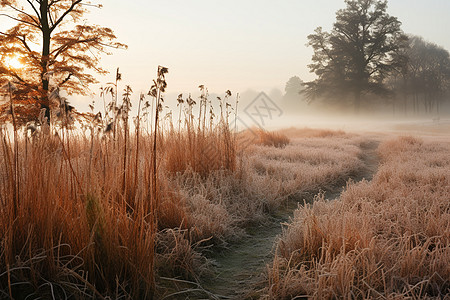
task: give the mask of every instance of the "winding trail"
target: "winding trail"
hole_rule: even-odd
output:
[[[273,257],[273,248],[278,237],[282,232],[282,224],[288,222],[298,204],[298,201],[292,201],[286,208],[278,212],[276,216],[272,216],[268,222],[262,225],[252,227],[247,229],[248,236],[240,241],[231,245],[229,249],[214,254],[213,258],[217,265],[216,268],[217,276],[204,282],[203,286],[215,295],[214,299],[258,299],[260,292],[264,287],[262,283],[264,279],[264,272],[266,267],[271,261]],[[361,144],[362,155],[360,156],[363,166],[357,174],[344,178],[345,182],[351,179],[356,182],[363,180],[372,180],[373,176],[376,172],[379,163],[379,159],[376,151],[379,144],[379,140],[371,138]],[[325,198],[331,200],[337,198],[343,190],[342,185],[336,184],[334,188],[325,192]]]

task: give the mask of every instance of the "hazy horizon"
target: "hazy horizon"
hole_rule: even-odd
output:
[[[129,50],[115,50],[113,55],[103,57],[102,64],[111,74],[98,80],[104,84],[114,78],[115,69],[119,67],[124,76],[121,85],[130,84],[136,92],[148,90],[151,81],[155,76],[157,66],[162,65],[169,68],[167,93],[195,93],[199,84],[207,86],[211,92],[222,93],[227,89],[242,93],[248,90],[264,91],[268,93],[275,88],[284,92],[284,85],[291,76],[298,76],[305,81],[314,79],[307,66],[311,61],[312,49],[306,46],[308,35],[320,25],[326,30],[331,29],[337,10],[345,7],[344,0],[294,1],[284,1],[276,3],[269,1],[261,1],[256,5],[249,1],[229,1],[219,3],[201,0],[186,2],[181,1],[159,2],[136,1],[128,2],[112,0],[103,3],[103,9],[93,9],[86,19],[93,23],[108,26],[114,30],[119,40],[129,46]],[[450,21],[445,14],[450,11],[450,2],[443,0],[422,1],[392,0],[388,2],[388,13],[400,19],[404,33],[422,36],[426,40],[450,50],[450,36],[445,33],[446,28],[450,28]],[[120,26],[116,19],[121,17]],[[92,92],[98,93],[93,87]]]
[[[119,84],[120,94],[125,85],[130,85],[134,91],[132,99],[136,104],[140,92],[147,92],[156,75],[157,65],[168,67],[166,102],[172,109],[176,109],[176,96],[182,92],[185,96],[191,93],[195,99],[199,94],[198,85],[205,85],[213,96],[222,94],[229,89],[235,95],[240,92],[243,102],[250,102],[255,94],[265,92],[276,101],[283,95],[286,82],[295,75],[305,81],[315,80],[315,75],[310,72],[307,66],[311,63],[312,48],[306,46],[307,36],[320,26],[327,30],[332,28],[337,11],[345,7],[344,0],[295,1],[287,0],[277,3],[264,0],[256,5],[252,2],[235,0],[219,3],[205,0],[158,2],[141,0],[130,2],[112,0],[102,3],[102,9],[92,8],[90,13],[85,16],[87,23],[109,27],[116,33],[118,40],[130,46],[127,50],[111,50],[112,55],[104,55],[101,61],[102,67],[111,73],[105,76],[96,76],[100,83],[89,88],[95,97],[70,96],[69,101],[81,111],[87,111],[92,99],[96,99],[96,112],[104,107],[99,96],[99,88],[114,79],[116,68],[120,68],[122,80]],[[450,50],[450,37],[445,31],[450,25],[446,13],[450,11],[450,1],[440,0],[425,1],[389,0],[387,12],[402,22],[402,28],[405,33],[419,36],[446,49]],[[8,27],[9,21],[5,21],[0,27]]]

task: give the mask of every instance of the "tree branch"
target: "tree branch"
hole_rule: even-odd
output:
[[[39,12],[34,5],[31,0],[27,0],[27,1],[33,9],[37,16],[38,16],[39,20],[41,20],[41,16],[40,16]]]
[[[21,41],[21,42],[28,51],[33,59],[38,60],[38,59],[33,53],[33,52],[26,41],[26,37],[25,35],[21,38],[17,36],[16,38]]]
[[[15,78],[20,81],[20,83],[26,86],[32,86],[30,85],[24,80],[15,72],[7,69],[4,69],[7,71],[6,74],[7,75],[11,76]]]
[[[82,2],[82,0],[74,0],[72,4],[67,11],[64,12],[61,16],[54,24],[50,29],[50,32],[52,32],[63,20],[69,13],[73,11],[73,10],[78,4]]]
[[[72,73],[68,73],[70,74],[57,86],[60,87],[66,83],[68,81],[69,81],[73,74]]]
[[[50,22],[51,22],[51,23],[52,28],[55,24],[53,20],[53,19],[50,8],[51,7],[51,3],[47,8],[47,10]]]
[[[90,39],[78,40],[67,43],[56,49],[51,52],[56,54],[54,54],[54,59],[56,59],[60,54],[68,49],[73,46],[77,44],[83,43],[87,43],[92,42],[97,40],[97,38],[92,38]]]
[[[22,23],[35,27],[39,29],[41,29],[40,26],[37,25],[30,22],[29,22],[22,20],[16,18],[6,14],[0,14],[0,16],[4,16],[14,20],[18,22]]]
[[[15,11],[19,13],[23,14],[27,16],[33,20],[38,27],[39,25],[39,23],[35,21],[33,16],[11,5],[6,5]],[[23,22],[25,22],[24,20]]]

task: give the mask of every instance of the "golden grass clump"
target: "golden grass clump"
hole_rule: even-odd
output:
[[[213,171],[222,170],[226,170],[232,172],[236,169],[236,150],[235,141],[232,133],[226,124],[221,124],[210,130],[204,130],[198,131],[191,128],[180,132],[170,131],[165,137],[163,146],[165,158],[165,170],[171,174],[184,173],[187,169],[206,177]]]
[[[260,129],[257,133],[259,137],[258,144],[266,146],[270,146],[278,148],[282,148],[289,144],[290,140],[286,135],[280,132],[271,132]]]
[[[450,148],[449,142],[428,142],[412,137],[403,137],[383,142],[379,148],[381,166],[371,182],[349,183],[339,200],[325,201],[321,195],[312,203],[299,208],[278,242],[277,253],[272,266],[269,270],[269,283],[268,296],[272,299],[289,299],[300,296],[317,299],[353,298],[364,299],[417,299],[447,297],[450,290],[450,213],[450,159],[448,155]]]
[[[132,177],[122,190],[121,179],[122,162],[119,150],[115,151],[112,143],[95,138],[92,144],[81,137],[73,136],[65,141],[55,136],[42,134],[27,143],[19,141],[16,154],[12,149],[6,133],[0,134],[2,144],[1,153],[3,170],[0,183],[0,198],[2,212],[0,216],[1,247],[0,256],[0,290],[4,295],[20,299],[33,296],[64,298],[66,294],[76,298],[93,297],[101,298],[105,295],[135,297],[151,297],[154,292],[154,258],[155,230],[150,206],[153,201],[147,189],[151,184],[144,170],[150,166],[143,166],[139,184],[135,185]],[[19,160],[17,165],[11,163],[10,158],[16,156]],[[133,175],[133,162],[126,165]],[[16,198],[16,206],[11,205]]]

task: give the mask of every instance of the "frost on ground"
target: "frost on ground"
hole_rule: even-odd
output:
[[[412,137],[400,137],[383,142],[379,148],[381,166],[372,181],[350,184],[338,200],[328,202],[319,195],[314,203],[299,208],[278,243],[276,256],[269,270],[269,284],[266,297],[273,299],[289,299],[300,296],[316,299],[353,298],[408,299],[449,297],[450,289],[450,189],[450,143],[446,141],[426,141]]]

